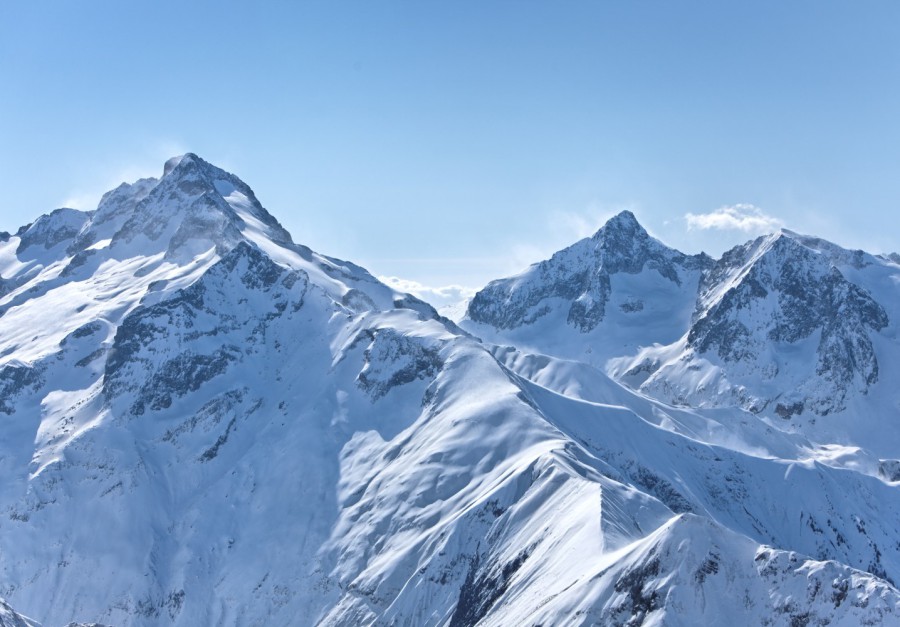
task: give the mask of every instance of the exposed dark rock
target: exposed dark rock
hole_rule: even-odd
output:
[[[242,242],[206,272],[202,279],[155,305],[137,308],[123,320],[117,331],[105,368],[104,393],[109,401],[118,397],[126,390],[135,392],[135,398],[129,409],[135,415],[168,408],[175,399],[198,389],[204,383],[221,374],[244,353],[244,345],[257,342],[270,320],[277,318],[292,302],[297,309],[301,304],[308,285],[307,275],[280,267],[253,246]],[[260,319],[246,319],[229,311],[220,310],[222,305],[237,296],[238,291],[267,293],[271,312]],[[220,337],[217,348],[209,352],[191,349],[191,342],[202,337]],[[240,330],[239,336],[230,344],[223,338]],[[204,322],[198,326],[198,318]]]
[[[879,460],[879,474],[888,481],[900,481],[900,460],[891,459]]]
[[[29,391],[33,391],[43,383],[43,368],[39,366],[35,367],[11,365],[0,366],[0,412],[11,416],[15,411],[15,400]]]
[[[775,408],[775,413],[785,420],[790,419],[792,416],[801,414],[803,411],[805,406],[803,402],[799,401],[787,404],[778,403]]]
[[[695,573],[695,580],[698,584],[702,584],[705,582],[706,578],[719,572],[720,564],[720,555],[711,552],[700,565]]]
[[[373,337],[366,335],[371,341],[364,354],[365,364],[357,379],[358,385],[371,396],[373,400],[378,400],[394,388],[418,380],[424,380],[434,377],[443,365],[438,348],[427,344],[422,340],[400,334],[392,330],[378,330]]]
[[[143,414],[146,408],[156,411],[170,407],[174,399],[195,391],[203,384],[224,372],[230,363],[237,361],[242,353],[237,346],[224,346],[207,355],[203,354],[196,354],[186,351],[167,361],[144,383],[132,408],[132,413],[139,415]]]
[[[512,578],[529,557],[529,551],[525,549],[511,561],[505,563],[489,562],[482,564],[482,558],[478,553],[471,559],[469,570],[460,592],[456,607],[449,623],[449,627],[474,627],[483,618],[506,591]]]
[[[616,614],[629,617],[621,624],[631,627],[636,627],[643,625],[649,614],[662,607],[662,601],[659,594],[654,585],[660,572],[660,562],[658,558],[650,556],[647,560],[632,569],[625,571],[616,582],[614,586],[615,591],[628,594],[626,598],[621,605],[615,608]]]
[[[622,463],[621,470],[629,480],[661,501],[674,512],[678,514],[694,512],[694,508],[691,504],[671,482],[643,466],[629,460]]]

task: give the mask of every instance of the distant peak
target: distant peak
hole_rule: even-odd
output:
[[[192,156],[192,153],[188,153],[184,155],[175,156],[167,160],[164,165],[164,169],[163,176],[168,176],[182,161],[186,157]]]
[[[220,170],[206,160],[202,159],[192,152],[187,152],[182,155],[179,155],[168,160],[163,167],[163,177],[168,176],[177,169],[183,172],[188,172],[199,169],[202,170]]]
[[[758,243],[758,250],[763,252],[770,251],[778,251],[782,252],[793,251],[797,251],[805,247],[798,234],[785,229],[780,229],[767,235],[761,236],[753,241]],[[753,245],[752,242],[747,245]]]
[[[618,237],[639,237],[646,236],[647,232],[640,224],[633,213],[628,210],[623,210],[608,220],[594,236],[596,238],[609,234],[613,234]]]
[[[167,176],[174,170],[183,164],[186,167],[194,165],[206,164],[206,162],[194,153],[189,152],[182,155],[172,157],[165,162],[163,176]]]
[[[175,186],[182,192],[192,195],[198,195],[208,192],[225,196],[237,189],[247,196],[253,198],[253,191],[236,176],[206,161],[192,152],[170,158],[165,164],[164,173],[160,181],[165,187]]]
[[[623,210],[611,218],[607,223],[608,224],[614,223],[624,225],[633,225],[640,226],[634,214],[629,210]]]

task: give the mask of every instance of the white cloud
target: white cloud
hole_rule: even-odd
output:
[[[723,206],[711,212],[703,214],[688,213],[684,216],[689,230],[695,229],[708,230],[737,230],[749,233],[765,233],[775,231],[785,224],[779,219],[765,213],[759,208],[751,204],[745,204],[741,203],[730,206]]]
[[[86,211],[90,211],[97,208],[102,193],[96,192],[83,192],[79,190],[75,190],[68,195],[58,206]]]
[[[615,215],[616,211],[593,205],[583,212],[571,211],[556,211],[551,214],[549,220],[549,228],[553,229],[558,237],[571,243],[592,235],[602,227],[608,219]]]
[[[435,287],[424,285],[416,281],[390,276],[379,276],[378,279],[390,287],[398,291],[409,293],[429,303],[437,308],[458,303],[475,295],[476,289],[458,285],[450,285]]]
[[[117,174],[104,178],[91,190],[78,189],[74,190],[67,195],[61,206],[86,211],[90,211],[96,209],[103,194],[117,187],[122,183],[133,183],[139,179],[161,176],[162,170],[161,163],[151,167],[149,164],[143,167],[135,166],[128,166],[117,171]]]

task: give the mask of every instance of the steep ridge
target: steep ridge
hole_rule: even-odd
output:
[[[4,601],[0,598],[0,627],[38,627],[38,624],[16,612]]]
[[[777,432],[749,413],[684,411],[651,401],[641,402],[627,398],[630,393],[622,389],[616,396],[601,393],[604,402],[588,401],[573,394],[561,395],[547,386],[548,372],[560,367],[552,361],[536,367],[521,363],[512,365],[532,378],[525,387],[531,399],[552,424],[614,470],[606,472],[662,500],[673,512],[701,514],[757,542],[827,560],[837,560],[895,582],[900,574],[900,558],[893,521],[900,512],[900,498],[895,487],[878,476],[878,460],[854,450],[840,450],[846,459],[835,459],[834,448],[818,446],[799,436]],[[506,353],[507,363],[523,357]],[[605,376],[595,372],[597,383]],[[572,377],[556,375],[561,382]]]
[[[24,230],[0,243],[0,278],[11,288],[0,296],[0,413],[5,428],[0,447],[0,595],[49,626],[89,620],[111,625],[397,624],[422,625],[767,623],[852,625],[894,621],[900,614],[900,557],[894,524],[900,512],[897,485],[867,451],[819,444],[743,410],[677,408],[624,387],[595,366],[482,343],[438,316],[429,305],[385,287],[361,268],[296,245],[240,180],[191,154],[168,161],[162,175],[107,193],[95,212],[50,214],[43,236],[19,250]],[[660,316],[668,296],[677,298],[688,326],[707,258],[682,256],[650,238],[629,214],[618,221],[546,267],[499,292],[510,298],[546,291],[520,311],[560,306],[528,323],[499,330],[525,333],[554,319],[571,338],[601,339],[628,315]],[[578,294],[538,285],[546,277],[582,277]],[[571,262],[582,260],[609,277],[609,291]],[[668,326],[643,325],[654,338],[680,339]],[[644,305],[623,311],[622,285]],[[635,323],[627,346],[645,346]]]

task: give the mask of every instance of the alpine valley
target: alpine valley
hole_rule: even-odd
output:
[[[866,254],[785,230],[747,243],[717,258],[682,254],[651,237],[628,211],[615,216],[598,232],[514,277],[493,281],[472,299],[462,319],[450,321],[425,302],[387,287],[357,265],[322,255],[295,241],[239,178],[189,154],[167,161],[161,177],[124,184],[106,194],[92,213],[60,208],[0,239],[0,619],[0,626],[389,625],[405,626],[700,625],[841,626],[900,624],[900,263],[900,257]]]

